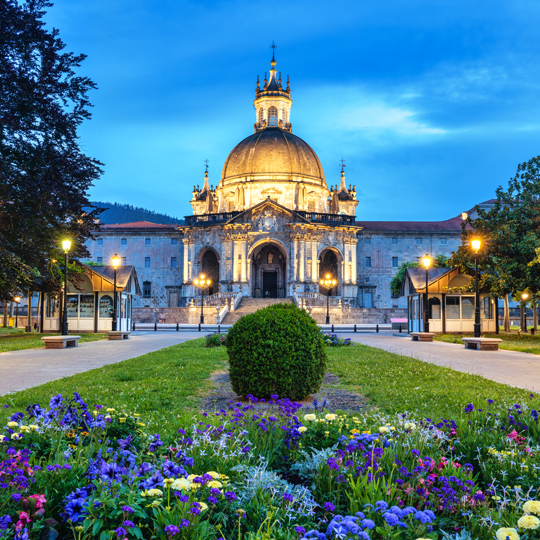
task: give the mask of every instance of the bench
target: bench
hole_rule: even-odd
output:
[[[109,340],[118,340],[129,339],[129,336],[131,332],[127,331],[109,331],[108,333],[107,331],[108,339]]]
[[[429,342],[433,342],[433,339],[435,335],[435,333],[427,332],[411,332],[410,334],[412,338],[412,341]]]
[[[497,351],[502,340],[495,338],[474,338],[468,337],[466,338],[462,338],[462,340],[465,344],[465,348],[467,349],[482,350]]]
[[[41,339],[45,344],[45,349],[61,349],[66,348],[77,347],[81,336],[73,335],[69,335],[67,336],[58,336],[42,337]]]

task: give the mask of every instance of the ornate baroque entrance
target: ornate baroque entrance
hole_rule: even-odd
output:
[[[286,295],[286,259],[285,255],[277,244],[271,243],[265,243],[255,250],[252,260],[252,295],[256,298],[284,298]]]

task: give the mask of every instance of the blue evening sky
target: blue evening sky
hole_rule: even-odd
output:
[[[253,132],[255,117],[253,104],[256,76],[270,69],[272,39],[276,42],[277,69],[291,78],[293,132],[311,145],[320,157],[329,186],[339,182],[339,159],[345,158],[347,181],[356,185],[358,197],[357,220],[446,220],[493,196],[496,188],[514,175],[518,163],[540,154],[540,34],[538,30],[540,3],[536,0],[416,0],[291,1],[57,0],[45,20],[59,29],[68,50],[89,55],[80,71],[95,81],[100,89],[92,93],[93,117],[80,131],[84,151],[105,163],[105,173],[92,189],[91,199],[133,204],[180,217],[191,214],[191,186],[203,183],[204,159],[209,158],[211,184],[218,184],[224,160],[235,145]]]

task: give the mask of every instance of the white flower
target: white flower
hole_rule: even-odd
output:
[[[325,417],[325,419],[329,422],[336,420],[337,416],[334,414],[326,414]]]
[[[177,490],[184,490],[189,491],[191,488],[191,482],[188,480],[184,478],[180,478],[180,479],[175,480],[171,486],[171,489],[176,491]]]
[[[301,433],[303,433],[307,431],[307,428],[304,426],[302,426],[298,428],[298,431]]]
[[[379,429],[380,434],[387,433],[391,430],[389,428],[385,426],[381,426]]]
[[[316,419],[316,415],[314,414],[308,414],[304,415],[304,420],[309,422],[317,420]]]

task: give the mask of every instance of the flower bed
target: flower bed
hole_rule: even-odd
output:
[[[196,417],[173,437],[148,431],[138,414],[99,405],[88,406],[76,392],[70,399],[58,395],[52,398],[47,409],[35,404],[11,416],[0,442],[0,528],[3,538],[52,540],[65,538],[86,539],[261,539],[381,539],[456,538],[538,539],[540,502],[536,501],[540,467],[539,427],[534,395],[529,403],[506,406],[488,400],[479,411],[472,403],[464,407],[461,417],[437,421],[404,413],[391,417],[376,413],[353,416],[306,411],[298,404],[272,396],[267,412],[255,411],[252,404],[231,403],[229,408]]]
[[[336,334],[326,333],[323,332],[323,339],[327,346],[337,347],[348,346],[352,344],[351,338],[345,338],[341,337]]]

